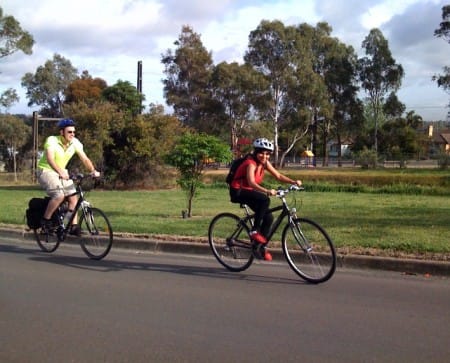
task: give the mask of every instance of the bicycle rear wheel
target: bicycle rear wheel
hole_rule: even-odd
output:
[[[104,212],[99,209],[90,207],[87,207],[83,209],[79,224],[81,229],[81,236],[79,237],[80,245],[87,256],[92,259],[99,260],[105,257],[109,252],[112,246],[113,240],[113,232],[109,221]]]
[[[283,231],[282,238],[282,245],[283,251],[288,262],[293,271],[306,281],[313,283],[319,283],[327,281],[334,274],[336,266],[336,255],[334,246],[330,238],[323,228],[314,221],[304,218],[298,218],[291,223],[287,224]]]
[[[62,227],[60,226],[58,227],[53,227],[50,229],[45,231],[41,228],[37,229],[33,229],[34,235],[37,243],[42,251],[50,253],[54,252],[59,246],[62,239]]]
[[[219,262],[230,271],[238,272],[247,269],[251,264],[254,257],[251,242],[249,238],[249,227],[237,216],[230,213],[222,213],[213,218],[210,224],[208,232],[209,243],[214,255]]]

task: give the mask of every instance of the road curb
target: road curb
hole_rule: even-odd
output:
[[[385,257],[354,255],[338,255],[337,268],[371,269],[401,272],[407,274],[419,274],[428,275],[450,276],[450,262],[444,261],[419,260],[415,259],[405,259]],[[129,249],[147,251],[157,253],[178,253],[211,255],[211,250],[208,244],[190,241],[160,241],[156,239],[148,238],[139,238],[118,236],[114,236],[113,248]],[[28,240],[34,240],[33,234],[30,230],[15,228],[0,228],[0,235],[7,237],[22,238]],[[275,260],[283,260],[284,256],[281,250],[274,249],[270,249],[272,255]]]

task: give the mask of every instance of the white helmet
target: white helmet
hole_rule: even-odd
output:
[[[274,143],[265,138],[257,138],[253,143],[254,148],[257,149],[261,149],[268,150],[272,152],[274,151]]]

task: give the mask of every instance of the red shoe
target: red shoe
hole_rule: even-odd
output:
[[[267,251],[265,251],[264,256],[264,260],[267,261],[272,261],[272,255]]]
[[[263,244],[267,243],[267,239],[260,233],[256,231],[251,231],[250,233],[250,237],[252,240],[257,242]]]

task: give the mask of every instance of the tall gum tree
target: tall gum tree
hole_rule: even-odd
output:
[[[297,50],[300,45],[296,41],[296,33],[295,28],[291,26],[287,27],[280,21],[269,21],[263,20],[255,30],[250,33],[249,38],[248,50],[244,56],[245,62],[250,65],[264,76],[268,85],[266,91],[261,93],[259,102],[256,106],[261,118],[271,120],[273,127],[274,149],[274,160],[275,164],[279,164],[279,137],[281,124],[289,118],[289,113],[294,110],[290,107],[288,91],[294,81],[296,71],[298,62],[296,58],[300,54]]]
[[[73,66],[69,60],[58,54],[55,53],[52,60],[47,60],[43,66],[39,66],[34,74],[28,72],[22,78],[22,86],[26,88],[26,95],[29,101],[28,106],[38,105],[42,107],[40,113],[49,117],[60,117],[64,116],[63,110],[63,106],[65,98],[65,91],[70,84],[78,78],[77,69]]]
[[[245,135],[249,125],[249,121],[253,116],[253,110],[252,103],[259,93],[261,88],[265,88],[265,81],[260,74],[254,71],[252,67],[247,64],[240,65],[236,62],[230,63],[222,62],[215,67],[211,79],[211,84],[212,96],[216,104],[215,110],[219,113],[219,118],[215,121],[222,125],[221,129],[229,135],[231,148],[234,152],[238,152],[238,140]],[[227,136],[223,135],[225,140]]]
[[[374,126],[374,151],[378,153],[378,129],[380,126],[380,121],[384,118],[383,107],[386,95],[390,95],[391,91],[396,91],[400,88],[402,79],[404,75],[403,67],[399,64],[397,64],[390,51],[388,42],[379,29],[373,28],[362,42],[362,48],[365,49],[366,56],[359,59],[358,63],[359,71],[359,78],[362,89],[367,93],[371,112],[373,112]]]
[[[13,16],[4,14],[3,10],[0,6],[0,59],[8,56],[18,51],[22,51],[24,54],[28,55],[32,54],[32,48],[34,44],[34,40],[31,34],[23,29],[18,21]],[[6,111],[15,103],[19,101],[19,98],[15,89],[9,88],[0,95],[0,105],[6,109]]]
[[[178,39],[174,44],[176,47],[175,51],[168,49],[162,57],[161,61],[165,67],[164,72],[166,77],[163,81],[163,88],[164,96],[168,105],[173,107],[175,113],[185,125],[193,127],[199,130],[208,131],[208,109],[211,98],[209,87],[210,80],[213,69],[213,63],[211,53],[206,50],[201,41],[200,35],[194,32],[190,26],[184,25]]]
[[[34,40],[32,35],[28,32],[22,29],[21,25],[13,16],[4,14],[3,10],[0,6],[0,58],[2,58],[11,55],[19,50],[28,55],[32,54],[32,48],[34,44]]]
[[[442,8],[442,21],[439,28],[435,30],[434,35],[438,37],[444,38],[450,44],[450,5],[447,5]],[[446,92],[450,94],[450,66],[443,66],[443,74],[433,75],[432,79],[437,82],[438,86],[443,88]],[[450,108],[450,102],[449,105]],[[449,114],[450,117],[450,111]]]

